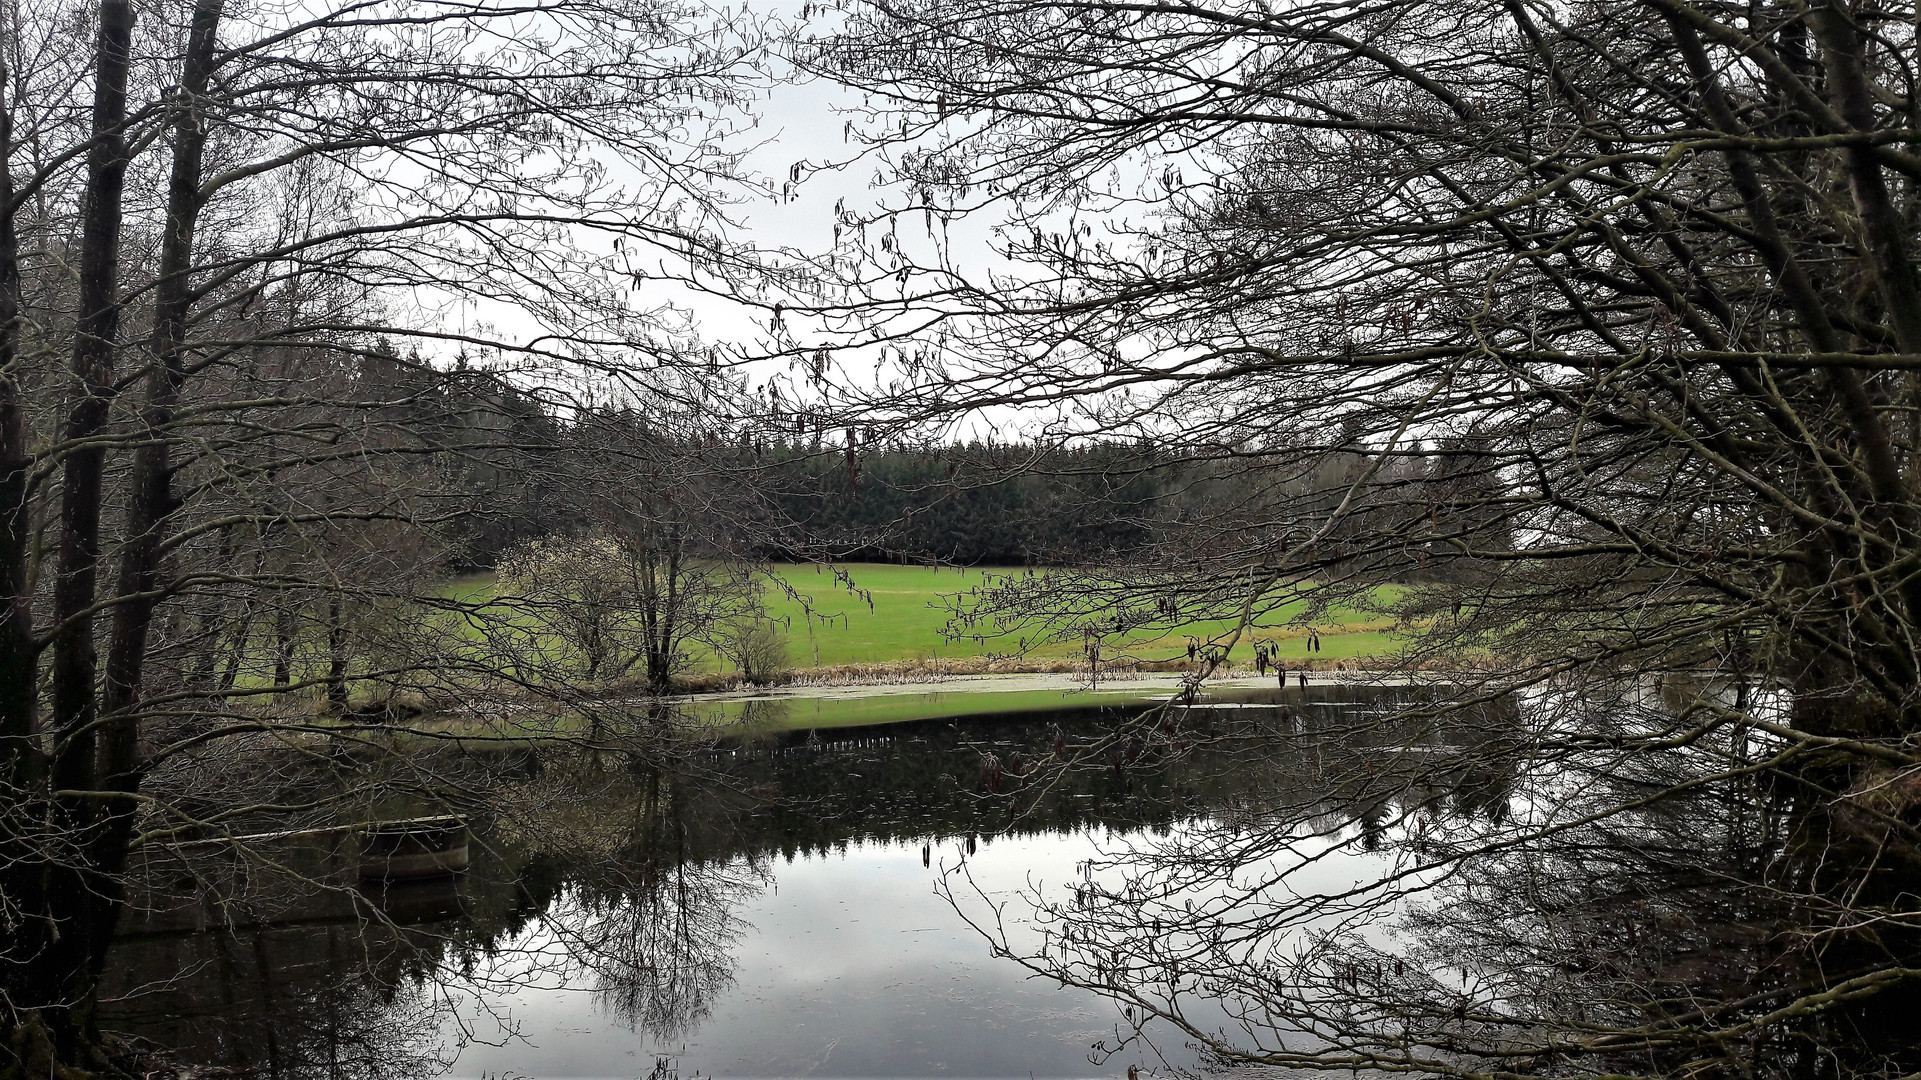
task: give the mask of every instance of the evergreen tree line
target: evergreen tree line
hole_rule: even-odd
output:
[[[1333,542],[1398,526],[1351,508],[1329,527],[1343,483],[1418,494],[1402,503],[1470,543],[1417,542],[1392,556],[1408,579],[1458,579],[1480,573],[1482,560],[1450,549],[1511,550],[1516,541],[1499,508],[1506,483],[1474,434],[1442,436],[1393,456],[1384,467],[1368,471],[1361,448],[1328,457],[1310,475],[1281,467],[1261,470],[1180,456],[1146,441],[1094,440],[1071,444],[969,442],[909,447],[864,445],[859,433],[766,436],[751,424],[729,432],[703,431],[660,421],[630,407],[568,407],[564,417],[543,397],[498,379],[449,374],[435,404],[443,416],[464,417],[448,451],[462,513],[442,530],[450,572],[489,570],[509,550],[530,540],[594,528],[619,504],[649,496],[619,487],[646,483],[644,470],[610,482],[606,462],[632,456],[659,463],[684,484],[699,475],[708,554],[782,561],[837,560],[991,566],[1086,566],[1190,549],[1229,520],[1275,533],[1323,533]]]

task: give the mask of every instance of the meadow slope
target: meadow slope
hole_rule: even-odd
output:
[[[791,662],[800,669],[923,661],[960,661],[1004,657],[1038,666],[1080,659],[1079,641],[1045,643],[1022,651],[1019,637],[946,638],[954,597],[982,585],[990,576],[1019,571],[857,563],[838,566],[862,593],[852,592],[827,565],[782,565],[772,568],[778,580],[766,590],[767,613],[788,630]],[[1273,643],[1284,661],[1333,661],[1386,656],[1399,650],[1390,618],[1378,611],[1336,607],[1312,628],[1319,632],[1321,649],[1309,655],[1308,627],[1288,624],[1306,608],[1299,601],[1284,608],[1253,629],[1252,638]],[[1186,624],[1161,633],[1108,640],[1108,649],[1121,648],[1131,659],[1151,662],[1184,660],[1187,639],[1220,640],[1234,628],[1231,619]],[[447,597],[483,604],[500,588],[491,575],[476,575],[449,584]],[[701,649],[693,666],[697,673],[720,673],[729,665]],[[1232,656],[1238,663],[1251,663],[1252,646],[1245,638]],[[1393,598],[1377,591],[1373,608]]]

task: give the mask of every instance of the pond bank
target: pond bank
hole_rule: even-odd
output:
[[[406,704],[376,719],[455,735],[477,725],[493,738],[524,724],[532,737],[577,732],[582,715],[619,724],[626,714],[678,714],[674,722],[700,737],[883,724],[976,715],[1107,708],[1145,708],[1167,701],[1183,690],[1191,676],[1185,663],[1162,670],[1127,669],[1107,672],[1090,682],[1084,666],[1063,664],[1048,670],[982,671],[976,666],[885,664],[809,670],[774,686],[677,684],[674,691],[657,697],[640,684],[605,687],[567,707],[508,690],[452,702]],[[1295,661],[1285,667],[1286,687],[1345,685],[1403,686],[1421,682],[1447,682],[1460,673],[1436,669],[1424,675],[1401,668],[1366,668],[1352,660],[1329,659],[1312,666]],[[1200,700],[1237,697],[1278,688],[1275,671],[1264,675],[1240,666],[1205,679]]]
[[[861,680],[797,681],[770,687],[743,686],[655,696],[638,687],[602,693],[579,705],[580,712],[616,722],[625,713],[673,714],[677,725],[701,738],[798,730],[866,726],[948,718],[1042,712],[1148,708],[1171,700],[1189,684],[1184,671],[1115,673],[1091,682],[1083,671],[965,674],[901,673]],[[553,732],[576,728],[547,710],[499,697],[416,714],[415,725],[457,731],[477,722],[499,735],[503,724],[558,725]],[[1405,672],[1371,671],[1330,663],[1324,671],[1289,667],[1285,688],[1370,685],[1404,686],[1417,681]],[[1275,675],[1236,671],[1206,679],[1200,689],[1199,701],[1241,700],[1282,688]]]
[[[1020,675],[1053,675],[1086,680],[1086,661],[1081,659],[962,657],[858,662],[794,669],[775,683],[759,686],[744,683],[739,673],[707,673],[675,676],[673,683],[675,693],[696,695],[793,687],[852,686],[944,680],[962,677],[1004,677]],[[1200,670],[1203,664],[1185,659],[1153,660],[1126,657],[1103,663],[1099,679],[1102,683],[1165,675],[1176,680]],[[1387,653],[1379,656],[1348,656],[1321,658],[1282,658],[1288,671],[1357,673],[1373,662],[1392,659]],[[1215,669],[1222,673],[1209,680],[1272,678],[1257,674],[1251,663],[1237,662]]]
[[[958,676],[857,684],[803,685],[716,692],[673,699],[676,706],[689,712],[696,723],[712,727],[766,731],[872,725],[952,717],[1120,707],[1147,707],[1173,699],[1187,684],[1182,673],[1133,674],[1090,682],[1083,673],[1029,673]],[[1203,689],[1203,699],[1277,689],[1276,677],[1247,674],[1208,679]],[[1357,672],[1309,672],[1308,685],[1323,686],[1368,678]],[[1285,685],[1298,688],[1299,672],[1290,672]]]

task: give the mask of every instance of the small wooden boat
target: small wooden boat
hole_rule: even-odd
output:
[[[449,816],[383,822],[366,826],[361,832],[359,875],[362,880],[391,881],[445,876],[466,870],[470,860],[468,828],[460,818]]]

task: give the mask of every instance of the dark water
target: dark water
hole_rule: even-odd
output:
[[[745,884],[731,913],[738,933],[711,989],[711,1012],[674,1025],[680,1033],[633,1031],[635,1015],[615,992],[594,1000],[576,988],[524,989],[496,1003],[524,1041],[466,1048],[456,1070],[465,1074],[523,1072],[554,1076],[621,1076],[644,1069],[657,1056],[669,1054],[683,1071],[719,1076],[1107,1076],[1149,1056],[1136,1050],[1097,1068],[1087,1057],[1095,1042],[1116,1040],[1116,1009],[1081,991],[1060,990],[995,957],[932,886],[942,867],[965,867],[984,896],[969,895],[968,911],[980,918],[986,901],[1009,900],[1030,874],[1060,884],[1091,851],[1094,838],[1084,835],[1010,837],[967,856],[964,842],[943,843],[934,870],[922,868],[918,846],[856,843],[843,852],[799,856],[758,875],[741,863],[710,868],[712,876]],[[505,1034],[500,1023],[473,1021],[473,1036],[497,1042]],[[514,944],[552,949],[554,937],[539,932]],[[1193,1057],[1175,1044],[1174,1061],[1190,1065]],[[575,910],[561,919],[592,919]]]
[[[1119,1076],[1132,1064],[1156,1072],[1196,1065],[1195,1052],[1164,1031],[1121,1047],[1117,1007],[1084,990],[1064,989],[993,953],[979,928],[1000,924],[1017,946],[1031,937],[1029,897],[1060,899],[1088,880],[1087,859],[1276,801],[1318,800],[1356,836],[1381,827],[1363,772],[1329,765],[1354,756],[1352,720],[1406,692],[1318,686],[1271,696],[1249,708],[1188,711],[1193,743],[1157,748],[1121,733],[1140,710],[1095,710],[846,729],[712,748],[664,762],[655,756],[572,748],[444,751],[436,777],[460,776],[474,835],[472,867],[454,879],[383,889],[352,887],[341,844],[323,833],[263,842],[237,854],[220,845],[151,856],[111,972],[107,1027],[174,1047],[182,1059],[265,1076],[401,1076],[1040,1077]],[[1363,843],[1297,878],[1336,892],[1379,871],[1381,860]],[[1503,779],[1480,766],[1451,778],[1461,806],[1498,799]],[[1031,763],[1084,746],[1087,760],[1041,784]],[[356,776],[351,763],[286,782],[338,784]],[[1233,737],[1213,731],[1220,717],[1233,719]]]
[[[1207,1072],[1240,1054],[1350,1053],[1353,1075],[1607,1075],[1896,1080],[1921,1070],[1920,788],[1908,773],[1800,753],[1741,724],[1694,728],[1699,702],[1729,697],[1721,681],[1632,680],[1431,704],[1442,690],[1325,685],[1151,712],[1135,707],[925,721],[669,749],[649,716],[609,719],[598,745],[399,741],[259,750],[180,772],[174,804],[252,836],[244,843],[185,833],[143,852],[111,971],[104,1026],[229,1075],[293,1077],[1085,1077]],[[404,884],[362,882],[369,851],[346,825],[453,812],[469,829],[471,864],[460,874]]]

